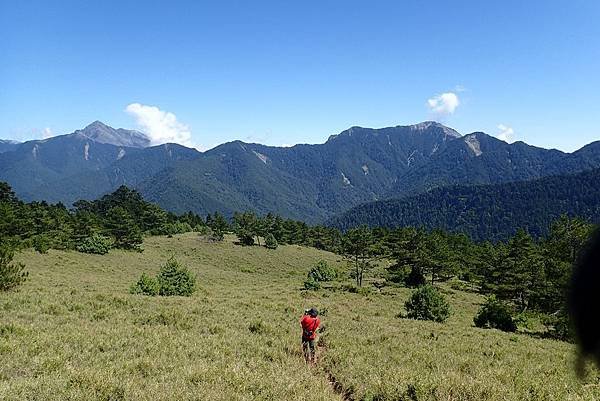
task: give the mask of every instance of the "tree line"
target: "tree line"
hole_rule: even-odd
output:
[[[386,269],[386,277],[389,281],[410,287],[431,286],[453,279],[452,284],[462,290],[475,291],[487,296],[490,304],[496,312],[510,313],[511,317],[524,316],[529,313],[538,315],[551,333],[561,338],[570,338],[570,330],[566,308],[566,300],[574,264],[597,227],[579,218],[574,218],[564,215],[551,224],[547,235],[536,239],[523,229],[518,229],[515,235],[503,242],[475,242],[466,235],[437,230],[429,231],[409,227],[395,229],[358,227],[349,230],[343,235],[341,253],[345,255],[351,266],[357,286],[362,286],[364,277],[377,262],[383,259],[391,263]]]
[[[433,285],[453,279],[452,285],[494,297],[495,302],[501,302],[515,314],[529,312],[541,314],[550,328],[562,336],[567,336],[568,327],[564,302],[574,262],[596,227],[582,219],[563,215],[551,224],[545,236],[536,238],[521,228],[506,241],[475,241],[465,234],[436,229],[430,231],[412,227],[393,228],[360,226],[345,231],[321,225],[311,226],[303,222],[283,218],[270,213],[263,216],[250,212],[235,213],[230,220],[218,212],[203,217],[190,212],[180,215],[167,212],[156,205],[145,201],[139,193],[124,186],[95,201],[77,201],[70,210],[61,204],[51,205],[44,202],[23,203],[6,183],[0,183],[0,246],[14,249],[33,247],[42,253],[50,248],[79,250],[83,252],[106,253],[111,248],[140,250],[144,235],[167,235],[196,231],[214,241],[223,240],[225,234],[233,232],[242,246],[261,245],[273,249],[282,244],[309,246],[343,255],[348,262],[351,274],[357,287],[365,285],[370,273],[378,263],[386,262],[385,277],[387,282],[412,287],[428,284]]]
[[[18,249],[32,247],[43,253],[50,248],[61,249],[74,249],[96,253],[106,253],[111,248],[117,248],[140,251],[144,235],[167,235],[192,231],[206,225],[202,217],[192,213],[187,213],[178,216],[163,210],[156,205],[145,201],[138,192],[123,186],[97,200],[91,201],[81,200],[74,203],[74,207],[70,210],[60,203],[52,205],[45,202],[36,202],[26,203],[19,200],[8,184],[0,182],[0,244]]]

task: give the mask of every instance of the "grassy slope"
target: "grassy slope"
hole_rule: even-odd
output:
[[[206,244],[191,234],[171,238],[147,238],[143,254],[115,251],[105,257],[52,251],[47,256],[29,252],[19,255],[30,271],[30,280],[17,292],[0,294],[0,400],[116,400],[123,399],[146,400],[339,400],[343,397],[327,380],[334,378],[353,399],[484,400],[588,400],[600,397],[600,390],[591,376],[582,384],[571,374],[573,347],[565,343],[474,328],[471,320],[481,299],[475,295],[447,290],[455,313],[446,324],[396,319],[409,292],[404,289],[385,288],[382,293],[366,296],[342,292],[301,293],[300,288],[309,266],[321,257],[337,265],[338,256],[311,249],[287,246],[271,251],[261,248],[241,248],[230,243]],[[199,275],[200,290],[190,298],[156,298],[128,295],[128,288],[143,271],[154,273],[171,252]],[[321,360],[317,368],[306,368],[300,354],[298,319],[303,308],[314,305],[327,310]],[[250,332],[249,325],[258,326],[260,334]]]

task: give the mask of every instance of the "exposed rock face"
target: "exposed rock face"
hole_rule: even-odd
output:
[[[472,150],[475,156],[481,156],[483,152],[482,152],[480,147],[480,143],[475,135],[466,135],[464,139],[469,148]]]
[[[99,143],[130,147],[141,148],[150,146],[150,139],[145,135],[139,131],[122,129],[123,128],[115,129],[110,127],[99,121],[95,121],[84,128],[84,129],[75,131],[74,134],[85,137]]]

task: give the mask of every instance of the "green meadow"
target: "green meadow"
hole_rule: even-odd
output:
[[[221,243],[208,243],[192,233],[172,237],[150,237],[145,240],[142,253],[113,250],[103,256],[51,250],[45,255],[26,250],[15,257],[26,265],[30,278],[15,291],[0,293],[0,400],[413,400],[600,400],[600,382],[597,371],[588,366],[586,377],[579,379],[574,374],[575,346],[533,333],[509,333],[475,328],[472,320],[484,298],[443,284],[441,288],[452,306],[452,315],[444,324],[399,318],[411,290],[390,285],[377,290],[367,279],[368,292],[359,294],[342,290],[342,283],[334,283],[332,288],[306,292],[302,290],[307,271],[321,258],[343,271],[346,265],[340,256],[300,246],[281,246],[275,250],[235,245],[231,236]],[[190,297],[150,297],[128,293],[143,271],[154,275],[171,254],[197,275],[198,290]],[[299,320],[304,309],[313,305],[324,312],[317,366],[306,366],[301,353]]]

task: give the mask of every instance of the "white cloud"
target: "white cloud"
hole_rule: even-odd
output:
[[[149,137],[152,144],[154,145],[166,143],[176,143],[191,147],[199,147],[192,144],[191,132],[188,126],[179,122],[173,113],[161,110],[155,106],[144,105],[139,103],[132,103],[127,106],[125,111],[136,119],[136,122],[142,131]]]
[[[498,128],[500,132],[496,135],[497,138],[508,143],[510,143],[514,142],[514,129],[503,124],[500,124],[496,127]]]
[[[460,101],[456,93],[452,92],[447,92],[435,96],[427,100],[427,104],[431,112],[435,117],[440,118],[446,117],[453,114],[457,108],[460,104]]]
[[[50,127],[45,127],[41,132],[42,137],[43,139],[47,139],[54,136],[54,134]]]

